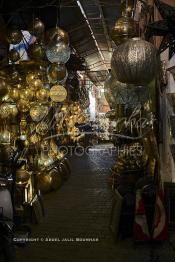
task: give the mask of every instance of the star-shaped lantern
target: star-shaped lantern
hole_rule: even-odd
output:
[[[146,33],[146,38],[148,39],[153,36],[163,36],[163,39],[160,45],[159,50],[160,54],[162,52],[169,47],[169,54],[170,58],[172,57],[175,52],[175,7],[173,7],[160,1],[161,0],[154,0],[155,4],[159,11],[163,19],[163,20],[158,21],[148,24],[147,30]]]

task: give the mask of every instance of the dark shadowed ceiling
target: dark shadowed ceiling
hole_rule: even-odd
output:
[[[120,15],[120,0],[82,0],[78,1],[74,0],[30,0],[0,0],[1,13],[7,27],[15,24],[21,27],[21,29],[27,29],[28,24],[31,22],[33,17],[39,17],[44,23],[46,27],[46,30],[56,25],[57,19],[59,16],[59,25],[69,33],[71,46],[77,51],[77,53],[86,59],[88,73],[96,84],[103,82],[110,68],[110,62],[112,50],[112,42],[110,36],[111,30],[116,20]]]

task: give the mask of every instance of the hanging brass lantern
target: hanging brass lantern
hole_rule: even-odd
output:
[[[59,85],[54,85],[50,90],[50,97],[53,102],[62,102],[66,99],[67,95],[67,91],[63,86]]]
[[[20,84],[18,83],[22,82],[22,78],[18,71],[14,68],[14,70],[12,72],[11,77],[11,81],[15,84]]]
[[[7,103],[2,103],[0,106],[0,118],[5,119],[9,117],[11,112],[10,111],[9,104]]]
[[[33,79],[35,80],[31,81],[30,88],[36,91],[37,90],[40,88],[43,88],[43,84],[41,80],[39,79]]]
[[[47,123],[45,122],[41,122],[39,123],[38,123],[36,127],[36,131],[39,135],[43,136],[47,134],[49,130],[49,127]]]
[[[35,81],[34,80],[38,79],[38,76],[36,72],[31,72],[27,73],[26,77],[26,81],[28,85],[33,85],[31,84]]]
[[[22,30],[17,30],[18,29],[14,30],[9,30],[7,34],[7,39],[9,44],[13,44],[14,45],[18,44],[22,41],[23,37],[23,35],[21,31]]]
[[[68,75],[67,70],[65,66],[66,65],[62,65],[55,63],[54,63],[50,65],[48,69],[48,78],[50,82],[54,84],[58,82],[58,83],[62,83],[66,81]]]
[[[30,101],[33,99],[35,93],[34,92],[31,88],[26,88],[21,90],[20,91],[20,99],[22,99]]]
[[[49,111],[48,107],[40,104],[33,104],[32,106],[31,104],[30,115],[33,121],[38,122],[42,120],[43,118],[47,116]]]
[[[49,91],[47,89],[43,88],[39,89],[36,93],[36,97],[38,101],[44,102],[48,101],[49,95]]]
[[[5,79],[0,77],[0,97],[1,97],[5,96],[8,92],[7,84],[5,80],[3,80]]]
[[[20,58],[20,56],[19,52],[15,49],[11,49],[8,54],[8,56],[9,60],[13,63],[17,62]]]
[[[37,164],[38,170],[42,171],[40,170],[46,170],[50,169],[53,165],[55,161],[55,159],[53,157],[49,156],[48,156],[47,152],[46,154],[41,154],[40,158],[39,156],[37,160]]]
[[[44,32],[45,28],[45,27],[43,23],[39,18],[35,18],[34,21],[33,20],[29,26],[29,32],[33,35],[37,37],[41,37]]]
[[[64,64],[69,60],[71,54],[71,50],[69,46],[62,41],[61,42],[58,33],[57,36],[56,34],[52,40],[51,40],[47,46],[46,50],[46,54],[47,58],[51,63],[55,63]]]
[[[29,100],[20,99],[19,101],[18,99],[17,106],[18,110],[21,112],[26,113],[28,110],[29,112],[30,106]]]
[[[18,110],[16,106],[16,104],[9,104],[10,114],[10,115],[12,118],[17,116],[18,112]]]
[[[14,102],[18,100],[19,100],[20,96],[20,89],[15,87],[14,88],[10,88],[9,92],[9,96]]]
[[[34,60],[39,61],[44,59],[45,57],[45,48],[43,44],[36,42],[35,43],[29,46],[28,51],[29,57]]]
[[[124,16],[120,18],[116,21],[114,28],[113,27],[111,37],[114,42],[117,46],[123,43],[130,38],[134,37],[136,34],[136,26],[134,21],[131,17],[125,16]]]
[[[69,38],[68,33],[64,31],[64,30],[59,27],[55,27],[57,28],[53,28],[46,32],[46,38],[48,43],[53,39],[55,35],[58,35],[59,36],[59,40],[64,42],[64,43],[68,45],[69,43]]]
[[[149,83],[156,75],[157,70],[159,65],[159,60],[157,56],[157,51],[155,47],[150,43],[144,40],[137,38],[133,38],[121,45],[115,50],[113,54],[111,66],[113,67],[113,72],[114,70],[117,77],[118,81],[125,83],[133,84],[138,85],[144,85]]]
[[[2,130],[4,131],[0,131],[0,143],[3,144],[10,144],[10,140],[11,136],[9,131],[7,130]]]
[[[39,142],[40,144],[41,138],[41,137],[35,133],[31,135],[29,139],[29,142],[34,145],[38,144]]]

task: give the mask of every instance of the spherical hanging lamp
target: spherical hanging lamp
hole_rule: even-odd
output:
[[[69,46],[62,41],[61,42],[58,34],[56,34],[52,40],[51,40],[46,49],[46,55],[48,59],[51,63],[55,63],[64,64],[69,60],[71,52]]]
[[[159,65],[159,61],[156,48],[150,43],[146,41],[139,38],[134,38],[129,40],[121,45],[114,51],[111,64],[112,70],[115,74],[117,78],[120,82],[138,85],[145,85],[149,83],[156,75],[157,70]]]
[[[11,49],[8,54],[8,56],[9,60],[13,63],[17,62],[20,58],[20,56],[19,52],[15,49]]]
[[[43,44],[36,42],[35,43],[29,46],[28,51],[29,57],[34,60],[39,61],[44,59],[45,57],[45,46]]]
[[[7,40],[9,44],[13,44],[14,45],[18,44],[22,41],[23,37],[23,35],[21,31],[22,30],[15,29],[12,29],[8,30],[7,36]]]
[[[66,82],[68,75],[68,73],[66,68],[64,64],[60,64],[62,65],[55,63],[54,63],[49,66],[47,71],[48,75],[49,82],[53,84],[57,83],[64,84]]]
[[[59,40],[63,42],[67,45],[69,44],[69,37],[67,32],[60,28],[61,27],[56,26],[55,28],[51,28],[50,30],[46,32],[46,41],[49,43],[55,36],[56,34],[57,36],[59,39]]]
[[[39,18],[35,18],[31,23],[29,26],[29,32],[33,35],[37,37],[41,37],[44,32],[45,28],[44,24],[43,23]]]
[[[50,97],[53,102],[61,102],[65,101],[66,97],[67,97],[67,90],[63,87],[65,86],[58,85],[54,85],[50,90]]]
[[[117,46],[123,43],[129,39],[130,38],[134,37],[136,34],[136,27],[135,22],[132,17],[124,16],[120,18],[116,21],[114,28],[112,30],[111,37],[114,42]]]

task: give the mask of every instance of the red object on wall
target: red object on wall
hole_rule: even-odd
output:
[[[136,206],[135,213],[134,230],[134,237],[136,241],[146,241],[151,240],[151,238],[148,227],[147,221],[144,204],[143,199],[141,194],[141,190],[137,190],[136,195]]]
[[[155,212],[153,224],[153,240],[163,241],[168,239],[168,226],[165,209],[164,204],[164,193],[162,188],[161,187],[157,193],[155,209]]]

